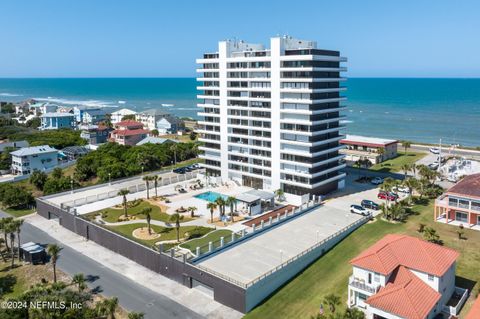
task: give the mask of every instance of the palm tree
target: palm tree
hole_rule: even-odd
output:
[[[418,182],[415,178],[409,177],[403,181],[403,185],[409,189],[408,200],[409,203],[411,203],[412,198],[413,194],[413,190],[417,188],[418,186]]]
[[[20,238],[21,227],[23,224],[24,220],[22,219],[16,219],[14,222],[14,226],[17,234],[18,248],[18,257],[20,263],[20,247],[21,243]]]
[[[207,202],[207,209],[211,210],[210,211],[211,217],[211,222],[213,225],[213,218],[214,210],[217,209],[217,204],[213,202],[209,202],[208,204]]]
[[[3,238],[0,238],[0,255],[2,259],[5,263],[7,262],[6,258],[4,254],[2,245],[5,243]]]
[[[51,260],[53,268],[54,283],[58,282],[57,281],[56,272],[56,264],[60,256],[60,252],[63,248],[56,244],[49,244],[47,247],[47,253],[51,256]]]
[[[383,147],[379,147],[377,150],[377,154],[379,154],[381,158],[381,161],[383,161],[384,156],[385,152],[385,148]]]
[[[401,169],[404,173],[404,179],[408,178],[407,177],[408,172],[412,169],[411,168],[409,164],[406,163],[402,165],[401,168]]]
[[[73,284],[77,285],[79,293],[80,292],[82,292],[86,287],[86,280],[83,274],[81,273],[77,273],[79,274],[75,274],[72,279],[72,284]]]
[[[226,203],[224,199],[222,197],[218,197],[215,201],[215,202],[219,208],[221,218],[225,213],[225,207]]]
[[[123,202],[124,214],[125,218],[128,218],[127,205],[127,198],[126,196],[131,192],[127,189],[122,189],[116,194],[119,196],[123,196]]]
[[[144,319],[144,314],[142,313],[134,312],[130,312],[128,315],[128,319]]]
[[[147,199],[149,199],[149,190],[150,180],[151,182],[154,178],[153,176],[149,176],[147,175],[142,178],[146,185],[147,195]]]
[[[118,299],[117,297],[113,297],[109,299],[106,299],[105,302],[105,306],[106,314],[109,318],[113,319],[115,318],[114,314],[115,315],[116,308],[118,307]]]
[[[330,311],[333,313],[335,313],[336,309],[336,305],[337,307],[341,302],[341,298],[334,294],[330,294],[324,297],[324,303],[326,303],[329,307]]]
[[[15,230],[16,232],[15,225],[12,223],[10,224],[8,229],[10,238],[11,247],[11,266],[12,270],[14,268],[15,254],[14,246],[15,238]]]
[[[170,221],[175,222],[175,226],[176,232],[177,242],[181,241],[179,240],[180,232],[179,234],[180,228],[180,223],[184,218],[184,216],[177,213],[174,214],[170,216]]]
[[[414,177],[416,176],[417,169],[417,165],[415,163],[411,163],[413,164],[410,164],[410,168],[412,172]]]
[[[365,319],[365,313],[360,310],[357,308],[347,308],[345,312],[344,317],[346,319]]]
[[[275,192],[276,197],[277,195],[277,200],[280,201],[281,201],[282,198],[283,200],[284,192],[282,189],[277,189]]]
[[[191,214],[192,219],[194,216],[195,211],[197,210],[197,207],[193,206],[189,207],[187,209]]]
[[[4,240],[7,252],[10,249],[8,245],[7,236],[8,238],[8,225],[13,221],[13,217],[6,217],[1,219],[0,220],[0,230],[3,232],[4,236]]]
[[[155,197],[158,197],[157,188],[158,188],[158,184],[162,179],[163,178],[157,175],[156,175],[154,176],[153,177],[155,192]]]
[[[170,145],[170,150],[173,151],[174,155],[174,165],[178,164],[177,163],[177,150],[178,148],[177,143],[172,143],[171,147]]]
[[[234,222],[234,218],[233,209],[235,203],[236,205],[236,197],[232,196],[229,196],[226,201],[226,204],[230,206],[230,210],[231,220],[232,224]]]
[[[405,150],[405,155],[407,155],[407,151],[408,149],[411,145],[412,144],[408,141],[402,141],[402,144]]]
[[[149,235],[151,235],[151,214],[152,208],[150,207],[146,207],[139,213],[146,216],[146,218],[148,230]]]

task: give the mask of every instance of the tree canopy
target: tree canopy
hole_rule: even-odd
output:
[[[108,143],[101,146],[95,151],[89,153],[77,160],[75,174],[75,178],[82,181],[98,176],[100,180],[105,182],[109,180],[109,173],[111,179],[115,179],[139,174],[142,170],[147,171],[157,170],[173,162],[174,154],[171,147],[172,143],[166,143],[160,144],[147,144],[136,146],[126,146],[113,143]],[[191,142],[187,143],[178,143],[176,150],[177,161],[181,161],[196,157],[198,151],[197,144]]]

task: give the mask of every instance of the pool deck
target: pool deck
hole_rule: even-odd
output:
[[[322,205],[314,210],[256,236],[200,261],[198,265],[227,276],[242,283],[247,284],[262,275],[275,268],[287,260],[297,255],[345,227],[361,219],[361,215],[355,215],[333,207]]]

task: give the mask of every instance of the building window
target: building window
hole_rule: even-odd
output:
[[[467,223],[468,221],[468,214],[463,212],[457,211],[456,214],[456,220],[459,221]]]
[[[435,280],[434,279],[434,276],[429,274],[428,276],[428,280],[431,281]]]
[[[370,273],[368,273],[368,284],[371,284],[372,282],[372,274]]]
[[[380,282],[380,275],[377,273],[375,273],[374,276],[374,281],[376,282]]]

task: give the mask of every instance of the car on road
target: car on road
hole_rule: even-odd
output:
[[[372,202],[374,201],[364,199],[364,200],[361,201],[361,205],[363,208],[377,210],[381,207],[377,204],[378,203]]]
[[[430,164],[429,163],[428,167],[433,170],[434,170],[438,169],[439,165],[439,164],[438,162],[434,162]]]
[[[185,174],[186,171],[184,167],[179,167],[181,168],[177,168],[173,170],[174,173],[181,174]]]
[[[369,216],[370,214],[370,212],[365,208],[359,205],[351,205],[350,208],[350,212],[356,214],[358,214],[364,216]]]
[[[429,149],[430,152],[434,154],[440,154],[440,149],[432,147],[432,148]]]
[[[199,169],[200,167],[201,166],[197,163],[193,164],[190,166],[192,169]]]
[[[378,193],[377,198],[392,201],[394,201],[398,199],[398,195],[394,193],[390,192],[389,192],[382,191]]]
[[[410,191],[408,187],[402,186],[398,186],[393,188],[394,191],[406,194],[410,194]]]
[[[371,182],[374,185],[379,185],[383,183],[384,181],[384,179],[380,177],[376,177],[372,179]]]

